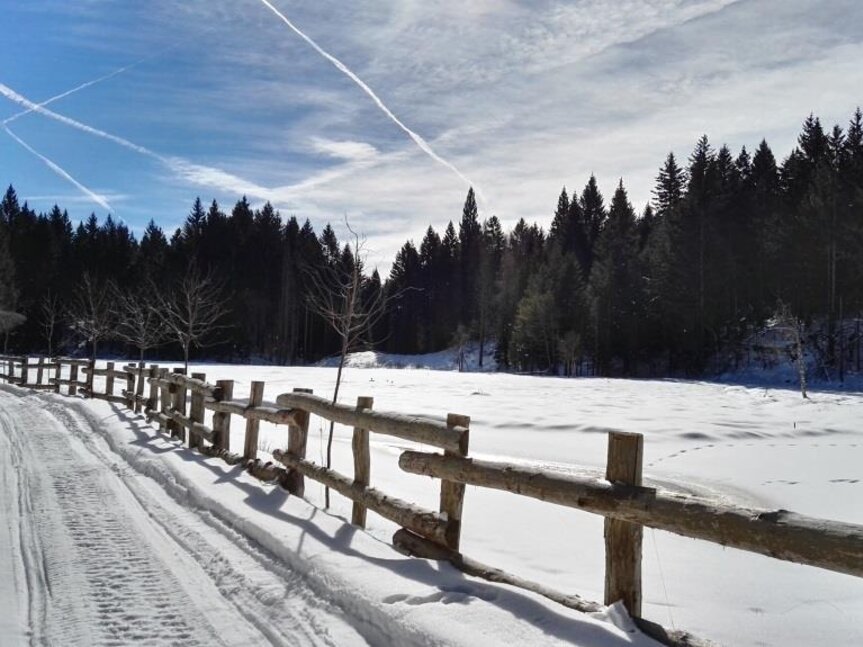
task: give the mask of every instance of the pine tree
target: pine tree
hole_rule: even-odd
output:
[[[660,218],[668,217],[676,211],[682,202],[685,190],[685,175],[682,169],[678,166],[673,152],[669,152],[665,162],[657,177],[654,192],[656,204],[656,215]]]
[[[623,362],[623,371],[626,375],[632,372],[639,346],[638,335],[638,325],[642,315],[642,272],[638,262],[639,238],[635,214],[621,180],[614,195],[606,224],[598,240],[596,258],[591,278],[592,311],[597,351],[596,361],[602,373],[610,374],[612,359],[617,358]]]
[[[478,315],[477,300],[479,280],[480,258],[482,246],[482,234],[474,192],[471,186],[466,197],[459,226],[459,269],[461,288],[461,315],[460,322],[467,328],[472,328]]]

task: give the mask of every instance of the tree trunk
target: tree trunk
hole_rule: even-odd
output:
[[[343,341],[342,347],[332,402],[332,404],[336,404],[337,402],[343,368],[348,350],[348,340],[346,336]],[[326,468],[331,469],[331,461],[332,447],[334,432],[334,423],[331,419],[328,434],[326,456]],[[328,509],[330,504],[330,491],[328,485],[325,489],[325,509]]]

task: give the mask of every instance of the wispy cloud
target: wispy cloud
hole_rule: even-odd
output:
[[[280,11],[267,0],[260,0],[267,7],[295,33],[306,42],[319,54],[334,65],[337,69],[350,79],[368,95],[379,109],[397,126],[408,135],[421,150],[434,160],[449,169],[468,185],[474,184],[453,164],[439,155],[424,138],[403,123],[368,85],[348,67],[337,58],[322,48],[312,39],[296,26]],[[481,188],[475,185],[478,195],[482,196]]]
[[[343,63],[389,110],[485,191],[480,216],[497,214],[507,226],[522,216],[548,226],[562,184],[578,192],[592,171],[609,194],[621,175],[637,207],[649,199],[659,164],[670,149],[685,160],[697,138],[706,131],[715,144],[754,145],[765,135],[779,157],[792,148],[801,120],[812,111],[829,123],[845,121],[859,101],[863,80],[863,3],[853,0],[814,3],[809,0],[476,0],[320,0],[310,3],[268,0],[290,20],[275,19],[272,9],[229,0],[188,3],[156,0],[146,3],[95,3],[56,24],[62,48],[91,63],[158,49],[160,42],[181,42],[204,26],[215,35],[205,46],[183,47],[163,65],[153,65],[120,83],[90,88],[86,100],[70,101],[69,115],[147,144],[145,156],[167,171],[153,174],[107,149],[108,161],[88,167],[99,183],[136,196],[123,205],[165,224],[181,219],[197,186],[227,205],[246,193],[257,205],[265,200],[318,226],[347,212],[387,268],[397,248],[431,224],[440,229],[459,216],[466,189],[464,180],[429,156],[336,61]],[[14,87],[45,87],[34,76],[48,30],[40,29],[19,40],[13,51],[24,51],[4,80]],[[69,144],[62,161],[85,155],[77,141],[59,134],[51,144]]]
[[[267,196],[268,192],[265,188],[218,168],[197,164],[176,156],[165,156],[121,137],[93,127],[50,110],[28,99],[0,82],[0,93],[8,99],[26,107],[32,111],[89,134],[112,142],[120,146],[155,160],[164,165],[182,179],[195,184],[258,197]]]

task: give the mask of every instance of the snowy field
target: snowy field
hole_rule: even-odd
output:
[[[376,409],[444,416],[448,412],[471,415],[471,457],[509,460],[567,472],[603,472],[608,429],[645,433],[645,483],[748,505],[783,508],[817,516],[863,524],[863,394],[813,392],[806,402],[793,390],[686,382],[548,378],[444,371],[348,368],[340,402],[353,403],[357,396],[374,396]],[[476,584],[442,567],[432,579],[418,560],[403,560],[386,548],[395,526],[369,513],[369,536],[345,528],[340,521],[350,517],[350,503],[336,494],[330,514],[291,500],[281,491],[243,477],[234,481],[235,470],[171,447],[135,418],[102,403],[89,403],[81,410],[97,418],[114,457],[118,451],[135,471],[178,470],[156,480],[165,488],[177,487],[178,474],[189,474],[179,484],[195,507],[217,506],[216,516],[280,541],[264,546],[304,571],[316,594],[333,605],[318,621],[326,625],[331,612],[344,632],[357,632],[356,617],[362,618],[360,637],[372,643],[394,629],[385,623],[402,618],[401,637],[409,643],[428,632],[428,644],[500,644],[503,635],[515,641],[512,627],[521,627],[520,644],[535,644],[539,638],[595,645],[630,644],[610,622],[573,618],[571,612],[498,586]],[[647,529],[644,538],[644,617],[728,645],[863,645],[863,580],[783,562]],[[466,555],[558,589],[602,601],[604,560],[601,517],[510,495],[469,487],[465,502],[462,549]],[[251,379],[267,382],[265,399],[301,386],[325,397],[332,392],[334,369],[201,365],[209,380],[235,379],[235,398],[247,395]],[[431,479],[400,473],[396,458],[410,443],[372,434],[372,486],[435,509],[440,485]],[[334,457],[336,470],[351,474],[350,430],[337,427]],[[287,429],[261,423],[261,456],[286,445]],[[308,458],[320,462],[325,434],[324,422],[312,417]],[[307,481],[306,498],[317,507],[323,505],[322,487]],[[237,418],[232,425],[232,448],[242,447],[243,426]],[[386,576],[370,582],[370,564],[388,564]],[[59,401],[50,396],[31,396],[35,403]],[[456,618],[448,635],[441,618]],[[370,603],[357,608],[356,594]],[[358,591],[344,591],[346,581]]]

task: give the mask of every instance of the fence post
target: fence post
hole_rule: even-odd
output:
[[[219,450],[226,452],[230,450],[230,430],[231,414],[222,412],[214,412],[213,417],[213,426],[215,445]],[[217,385],[220,389],[220,393],[218,396],[219,401],[230,401],[233,397],[233,380],[218,380]]]
[[[297,410],[294,417],[297,424],[289,425],[289,437],[288,454],[300,459],[305,459],[310,418],[309,411]],[[284,479],[283,486],[292,494],[299,496],[304,496],[304,476],[295,470],[289,470]],[[295,388],[292,392],[312,394],[314,390],[303,388]]]
[[[150,382],[149,385],[148,399],[145,406],[145,411],[149,411],[158,409],[159,389],[158,385],[154,382]],[[149,369],[149,378],[154,379],[159,376],[159,365],[151,365]]]
[[[186,385],[171,384],[172,402],[172,407],[174,411],[179,412],[182,416],[186,415]],[[180,437],[181,443],[185,443],[186,437],[186,428],[173,420],[169,424],[172,437]],[[185,376],[186,372],[185,368],[175,368],[172,373]]]
[[[446,548],[456,552],[459,551],[461,523],[465,489],[465,484],[442,480],[441,484],[440,507],[440,512],[446,515],[447,520],[446,541]],[[458,426],[469,430],[470,422],[470,416],[449,413],[447,417],[447,426],[452,428]],[[466,438],[464,445],[464,452],[458,451],[445,450],[445,455],[466,457],[468,443]]]
[[[105,393],[110,399],[114,394],[114,376],[115,362],[107,362],[107,372],[105,384]]]
[[[140,413],[143,405],[142,403],[144,391],[145,371],[145,362],[141,361],[138,364],[137,382],[135,382],[135,392],[133,397],[134,413]]]
[[[642,596],[641,577],[642,542],[643,526],[629,522],[606,518],[604,524],[604,530],[606,557],[606,569],[604,603],[608,605],[622,600],[630,615],[635,618],[641,617]],[[606,478],[609,482],[635,486],[642,486],[643,446],[643,437],[640,433],[610,432],[608,438],[608,450]]]
[[[127,365],[125,370],[126,374],[126,399],[125,404],[128,409],[139,411],[141,406],[136,404],[136,372],[139,384],[142,380],[142,375],[140,371],[130,370],[129,365]]]
[[[173,406],[173,391],[171,385],[165,384],[164,383],[160,385],[160,413],[168,416]],[[161,379],[166,379],[169,373],[168,368],[160,368],[158,372]],[[169,421],[162,430],[166,433],[170,433],[172,429],[171,422]],[[160,430],[162,427],[161,422],[160,424]]]
[[[44,376],[44,357],[40,356],[37,363],[37,374],[36,385],[41,387]]]
[[[370,459],[369,436],[368,430],[355,427],[353,431],[352,445],[354,464],[354,482],[363,486],[368,486],[370,482]],[[352,512],[352,524],[366,528],[367,508],[354,501]],[[356,410],[370,410],[373,406],[373,398],[360,396],[357,400]]]
[[[243,456],[246,461],[257,459],[257,452],[258,436],[260,421],[254,418],[246,418],[245,443]],[[264,391],[265,382],[261,381],[252,381],[248,405],[250,407],[257,407],[262,403]]]
[[[204,420],[204,394],[196,390],[191,390],[191,399],[189,416],[192,423],[198,423],[203,424]],[[192,448],[196,447],[199,448],[202,446],[202,439],[190,429],[189,432],[189,447]],[[191,377],[206,382],[206,375],[203,373],[193,373]]]
[[[54,393],[59,395],[60,391],[60,383],[62,367],[62,364],[59,358],[53,358],[54,364]]]
[[[87,379],[86,381],[87,397],[92,399],[94,395],[94,374],[96,363],[96,359],[91,359],[88,364]]]
[[[21,372],[21,376],[19,381],[19,385],[23,387],[27,384],[29,377],[29,357],[21,357],[21,363],[22,367]]]
[[[70,383],[68,389],[68,395],[73,396],[77,396],[78,382],[78,365],[74,360],[70,365]]]

